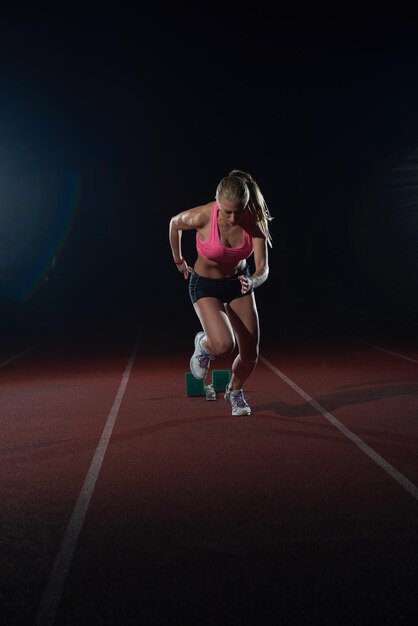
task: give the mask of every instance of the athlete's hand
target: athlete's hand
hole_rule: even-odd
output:
[[[182,264],[178,265],[177,266],[178,271],[182,273],[183,273],[184,279],[187,280],[189,276],[193,271],[193,268],[189,266],[188,265],[186,261],[184,260]]]
[[[251,278],[245,275],[240,275],[238,278],[241,284],[241,293],[244,294],[248,292],[252,289],[253,285],[252,280]]]

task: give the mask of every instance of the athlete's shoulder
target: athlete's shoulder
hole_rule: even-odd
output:
[[[211,218],[211,213],[214,202],[210,202],[203,205],[201,205],[191,208],[188,212],[189,218],[194,227],[198,229],[203,228],[207,225]]]
[[[209,203],[204,205],[199,205],[183,211],[179,213],[172,218],[170,223],[177,227],[179,229],[198,229],[203,228],[210,221],[211,207],[213,203]]]

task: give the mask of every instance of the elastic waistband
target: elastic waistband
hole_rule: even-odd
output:
[[[245,273],[248,273],[249,269],[247,264],[242,270],[232,276],[220,278],[211,278],[202,276],[198,274],[193,270],[192,276],[193,274],[195,277],[210,281],[229,281],[237,279],[239,276]]]

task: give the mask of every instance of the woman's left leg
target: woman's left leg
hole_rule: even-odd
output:
[[[258,362],[260,334],[259,320],[254,293],[232,300],[226,307],[226,311],[234,331],[238,346],[238,353],[232,365],[232,374],[229,387],[232,391],[242,389],[244,383],[252,373]]]

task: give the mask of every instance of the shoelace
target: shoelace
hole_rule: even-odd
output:
[[[214,360],[215,358],[214,356],[208,353],[203,352],[199,354],[198,353],[197,357],[199,364],[200,367],[206,369],[208,366],[210,361]]]
[[[243,407],[247,406],[242,390],[237,394],[232,394],[231,392],[230,397],[232,402],[234,406]]]

